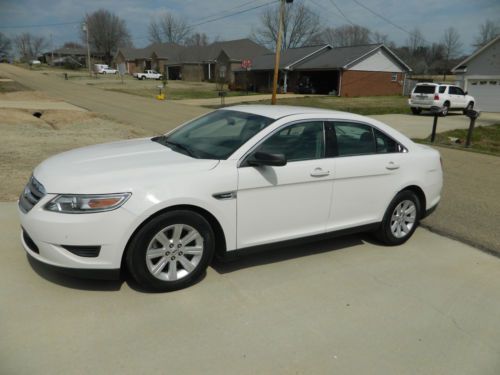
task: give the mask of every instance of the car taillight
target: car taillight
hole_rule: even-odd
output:
[[[439,95],[437,94],[434,95],[434,100],[439,100]]]

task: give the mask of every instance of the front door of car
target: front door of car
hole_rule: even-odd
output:
[[[241,248],[317,234],[324,232],[330,209],[332,193],[333,159],[326,158],[324,124],[321,120],[291,124],[279,129],[264,140],[243,160],[238,170],[237,215],[237,247]],[[274,154],[284,154],[288,160],[285,166],[249,166],[247,161],[257,151]]]
[[[327,227],[328,231],[338,230],[375,223],[381,220],[387,207],[397,192],[399,175],[405,168],[405,160],[402,146],[387,135],[367,124],[351,122],[333,122],[326,125],[335,129],[336,152],[332,207]]]

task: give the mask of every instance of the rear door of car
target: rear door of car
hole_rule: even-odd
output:
[[[386,209],[398,190],[400,175],[406,167],[406,160],[403,146],[381,131],[368,124],[356,122],[342,121],[334,121],[327,124],[334,132],[334,147],[336,151],[332,206],[327,226],[327,231],[337,230],[364,225],[381,221]]]
[[[453,103],[452,107],[457,108],[465,108],[467,104],[466,101],[465,94],[461,88],[453,86],[450,86],[450,90],[453,89],[454,95],[453,94],[453,99],[454,103]]]

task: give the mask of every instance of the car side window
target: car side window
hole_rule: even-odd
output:
[[[453,95],[457,95],[458,94],[455,87],[450,86],[449,89],[449,94]]]
[[[334,122],[334,127],[336,135],[337,145],[337,152],[338,156],[361,155],[368,154],[372,154],[376,152],[376,145],[372,129],[369,125],[346,122]]]
[[[446,86],[440,86],[439,89],[439,93],[444,94],[446,90]]]
[[[262,152],[284,154],[289,162],[305,160],[310,160],[323,158],[325,154],[324,133],[324,129],[323,122],[318,121],[306,122],[290,125],[274,134],[267,139],[259,146],[257,150]]]
[[[376,152],[379,153],[393,153],[400,152],[398,143],[394,140],[377,129],[374,128],[374,131],[376,143]]]
[[[455,87],[456,95],[465,95],[462,89],[457,87]]]

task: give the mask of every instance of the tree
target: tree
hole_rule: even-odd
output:
[[[185,19],[168,12],[166,12],[157,19],[152,19],[152,20],[149,26],[149,38],[152,43],[174,43],[181,44],[185,42],[191,32],[191,28]]]
[[[421,32],[418,28],[415,28],[410,34],[407,40],[406,44],[408,48],[410,55],[414,56],[419,50],[420,49],[425,46],[425,40]]]
[[[77,42],[65,42],[62,47],[62,48],[75,49],[83,49],[84,47],[83,45]]]
[[[491,20],[487,20],[482,24],[480,25],[479,32],[476,37],[474,46],[481,47],[488,43],[491,40],[500,34],[500,20],[496,22]]]
[[[5,58],[9,55],[11,48],[11,40],[8,38],[2,33],[0,33],[0,59],[4,59]]]
[[[314,12],[304,5],[300,3],[293,3],[285,5],[283,36],[281,49],[284,50],[290,48],[299,47],[307,44],[314,40],[321,29],[319,15]],[[268,8],[260,15],[260,25],[257,29],[253,31],[251,36],[256,42],[265,46],[273,50],[275,49],[278,36],[279,22],[279,7]]]
[[[208,36],[204,33],[194,33],[185,39],[185,45],[190,46],[198,46],[198,47],[202,46],[206,46],[209,44],[209,40]]]
[[[131,45],[130,35],[126,26],[125,21],[107,10],[103,9],[100,9],[90,14],[86,14],[83,21],[87,25],[89,37],[89,42],[91,49],[104,54],[104,59],[106,63],[110,64],[112,60],[113,55],[119,47]],[[81,40],[86,44],[86,32],[81,29]]]
[[[324,43],[329,44],[334,47],[341,47],[358,45],[369,44],[371,41],[370,34],[371,34],[370,30],[364,27],[357,25],[345,25],[335,28],[326,28],[320,35],[320,40]]]
[[[445,31],[441,42],[444,48],[443,53],[444,62],[443,71],[443,80],[447,79],[446,78],[446,74],[450,68],[450,60],[457,57],[461,53],[462,44],[460,41],[460,36],[457,30],[453,27],[449,27]]]
[[[31,60],[35,59],[41,54],[43,49],[47,48],[48,44],[47,40],[42,36],[36,36],[30,33],[24,33],[19,35],[14,38],[14,43],[22,61],[27,62]]]

